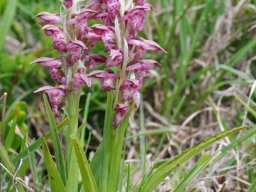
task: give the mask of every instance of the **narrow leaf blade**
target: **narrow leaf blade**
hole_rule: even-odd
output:
[[[86,192],[96,192],[98,191],[95,179],[94,178],[92,171],[90,167],[90,165],[86,157],[82,147],[77,139],[72,139],[72,143],[74,147],[78,163],[82,177],[83,182],[84,186]]]
[[[52,158],[48,147],[45,141],[43,143],[43,153],[46,166],[46,167],[48,174],[51,185],[51,188],[53,192],[57,192],[61,191],[65,192],[65,187],[57,169]]]
[[[160,166],[156,168],[153,167],[147,178],[143,181],[139,190],[140,191],[144,192],[149,191],[153,191],[164,179],[172,171],[182,163],[184,162],[198,153],[215,142],[225,137],[233,134],[246,129],[252,128],[254,126],[243,126],[245,127],[241,127],[230,129],[226,131],[221,132],[213,136],[208,138],[205,140],[194,146],[189,148],[182,153],[176,156]]]
[[[64,163],[64,160],[61,147],[61,142],[59,137],[58,134],[57,126],[55,121],[54,116],[47,98],[45,94],[43,97],[45,106],[48,119],[50,126],[50,132],[53,142],[54,146],[54,150],[56,158],[57,163],[57,167],[60,172],[62,178],[65,184],[66,180],[66,175]]]

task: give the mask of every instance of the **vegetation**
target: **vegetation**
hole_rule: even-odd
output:
[[[256,0],[171,0],[157,1],[149,0],[155,10],[148,14],[144,30],[138,34],[148,39],[154,40],[169,53],[163,54],[152,52],[146,54],[144,58],[157,60],[162,65],[150,71],[151,77],[146,79],[141,91],[141,104],[137,112],[131,112],[128,128],[125,135],[125,145],[117,144],[122,149],[120,176],[118,182],[118,191],[176,191],[247,191],[252,192],[256,190],[256,179],[255,160],[256,154],[255,141],[256,129],[255,125],[256,115],[255,93],[256,85],[255,53],[256,49],[255,26]],[[34,16],[42,11],[58,12],[61,2],[56,0],[10,0],[0,2],[0,101],[1,105],[0,136],[0,163],[1,191],[70,191],[72,184],[68,188],[64,178],[67,171],[61,167],[66,165],[61,153],[66,150],[64,139],[69,122],[67,115],[57,124],[53,116],[47,98],[33,92],[43,85],[54,84],[46,68],[29,63],[41,56],[55,57],[59,54],[53,49],[51,38],[45,37],[41,28]],[[111,96],[101,89],[100,82],[91,88],[84,88],[80,101],[80,109],[78,126],[83,136],[69,140],[73,148],[73,158],[78,161],[73,166],[80,170],[77,182],[79,191],[96,191],[99,186],[99,179],[102,175],[100,164],[104,151],[100,144],[103,139],[103,133],[105,112],[109,106],[107,100]],[[97,44],[94,51],[101,54],[103,49],[102,44]]]

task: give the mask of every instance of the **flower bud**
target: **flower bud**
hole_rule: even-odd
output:
[[[63,0],[63,3],[66,9],[70,9],[73,5],[73,0]]]
[[[113,125],[116,127],[118,127],[121,123],[128,111],[128,105],[121,103],[120,103],[116,105],[114,109],[116,111],[116,115],[114,121],[113,120]]]

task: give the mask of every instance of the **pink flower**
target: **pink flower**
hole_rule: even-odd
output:
[[[122,51],[113,49],[110,52],[110,54],[106,64],[106,67],[117,66],[121,65],[123,62],[123,55]]]
[[[101,36],[93,32],[89,31],[87,34],[86,33],[84,37],[88,39],[93,42],[93,44],[97,43],[95,42],[101,39]]]
[[[109,50],[114,49],[116,48],[116,41],[115,34],[113,29],[104,25],[98,24],[92,26],[92,30],[93,30],[95,34],[100,35],[103,42],[107,51],[111,51]]]
[[[116,79],[114,78],[101,78],[100,81],[101,86],[104,91],[107,92],[111,90],[115,90],[116,88]]]
[[[131,79],[133,80],[125,80],[121,87],[120,88],[123,92],[122,96],[122,100],[123,102],[127,101],[131,101],[136,93],[138,92],[142,84],[142,82],[136,79]]]
[[[144,39],[145,38],[137,37],[136,38],[128,40],[128,44],[131,45],[135,46],[142,50],[153,50],[158,51],[163,53],[167,53],[164,49],[159,46],[161,45],[159,45],[153,41]]]
[[[146,71],[154,69],[154,67],[156,64],[160,64],[157,61],[153,60],[139,60],[141,61],[137,61],[128,65],[129,66],[125,69],[128,71]]]
[[[60,20],[59,14],[54,14],[46,12],[42,12],[38,14],[34,17],[38,17],[40,18],[39,23],[42,25],[51,24],[55,24],[61,21]]]
[[[63,0],[63,3],[66,9],[70,9],[73,5],[73,0]]]
[[[47,36],[51,36],[62,33],[62,31],[59,27],[52,25],[48,24],[46,25],[42,28],[45,32],[45,33]]]
[[[86,55],[86,68],[87,70],[91,70],[95,68],[94,67],[103,63],[106,62],[107,58],[105,56],[98,54],[88,54],[90,55]]]
[[[108,52],[112,49],[116,49],[117,45],[116,47],[115,35],[113,31],[111,30],[109,30],[105,32],[102,36],[102,40],[105,46],[107,52]]]
[[[147,4],[145,0],[139,0],[135,2],[135,7],[136,9],[140,9],[146,11],[152,11],[153,9],[152,5],[148,3]]]
[[[115,17],[117,14],[120,8],[120,4],[118,0],[104,0],[105,4],[106,2],[107,11],[109,15],[110,18],[115,18]]]
[[[83,50],[87,49],[86,45],[81,41],[77,40],[73,41],[70,41],[67,46],[68,47],[66,47],[70,57],[68,59],[68,65],[71,66],[75,63],[81,58],[82,54],[82,50]]]
[[[89,74],[92,78],[93,77],[100,79],[101,86],[104,91],[108,91],[113,90],[116,88],[116,80],[118,77],[112,70],[108,70],[104,71],[97,70],[92,72]]]
[[[53,37],[53,47],[60,52],[60,53],[65,52],[66,48],[66,42],[62,33],[57,33],[59,34],[55,34]]]
[[[66,43],[65,39],[64,34],[60,28],[56,26],[52,25],[45,25],[42,29],[44,30],[46,35],[48,36],[52,36],[53,38],[53,47],[59,51],[60,52],[61,52],[65,51],[66,47]]]
[[[39,58],[33,61],[31,64],[37,63],[50,68],[57,68],[62,66],[63,65],[60,59],[47,57],[41,57],[43,58]]]
[[[97,12],[95,10],[89,9],[85,8],[87,9],[83,9],[80,13],[74,13],[73,12],[72,17],[69,21],[68,19],[68,23],[67,21],[68,25],[82,25],[82,23],[85,23],[87,27],[87,20],[93,18],[93,14],[94,16]]]
[[[134,9],[130,11],[125,14],[126,15],[122,17],[122,20],[124,20],[128,21],[128,26],[130,30],[130,33],[134,35],[136,33],[134,32],[140,31],[144,28],[145,16],[145,11],[143,10],[138,9]]]
[[[61,84],[66,84],[66,79],[62,70],[54,68],[50,68],[50,74],[53,79],[58,83]]]
[[[109,14],[105,12],[99,12],[95,14],[93,18],[96,19],[100,19],[104,21],[107,17],[108,19]]]
[[[102,0],[92,0],[88,5],[81,7],[84,8],[94,10],[94,11],[99,12],[101,11]]]
[[[146,11],[150,11],[152,10],[152,6],[149,4],[145,3],[145,1],[141,1],[141,2],[136,3],[134,8],[132,10],[126,11],[124,16],[120,19],[128,22],[128,26],[131,35],[135,35],[135,32],[143,30],[144,26],[145,18]]]
[[[59,115],[59,108],[60,108],[64,105],[66,93],[65,92],[65,86],[60,85],[60,86],[55,87],[49,86],[45,86],[41,88],[40,88],[33,93],[44,92],[49,96],[49,101],[52,109],[54,113],[56,116],[57,118]]]
[[[82,39],[84,38],[85,34],[86,33],[90,30],[89,29],[87,22],[83,19],[81,19],[75,16],[75,17],[71,19],[68,21],[68,25],[74,25],[74,34],[76,34],[78,38]]]
[[[83,85],[87,85],[89,87],[93,86],[92,85],[92,81],[91,77],[87,74],[86,75],[82,69],[81,69],[76,73],[74,74],[75,88],[76,89],[77,89],[83,86]]]
[[[113,122],[114,126],[117,127],[119,126],[124,118],[128,111],[128,105],[120,103],[116,105],[114,109],[116,112],[115,118]]]
[[[102,35],[106,32],[112,30],[111,28],[106,26],[107,25],[100,24],[96,24],[91,27],[94,33],[98,35]]]

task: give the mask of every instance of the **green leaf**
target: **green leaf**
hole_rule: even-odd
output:
[[[6,150],[8,150],[11,146],[13,142],[15,135],[15,130],[17,123],[17,118],[15,118],[12,122],[7,136],[5,140],[5,145],[4,145]]]
[[[9,0],[6,8],[4,12],[4,14],[1,20],[0,27],[0,50],[2,49],[5,41],[5,38],[7,34],[8,33],[12,23],[13,19],[15,15],[17,4],[17,0]]]
[[[64,160],[61,147],[61,143],[60,139],[58,135],[57,127],[54,116],[47,98],[45,94],[43,97],[45,106],[48,119],[50,126],[50,133],[53,141],[54,149],[55,154],[57,163],[57,167],[60,172],[62,178],[65,184],[66,180],[66,175],[64,163]]]
[[[98,191],[95,179],[94,178],[92,171],[90,167],[90,165],[87,159],[83,150],[83,148],[77,139],[73,138],[72,141],[73,146],[75,150],[75,152],[80,170],[81,173],[84,186],[86,192],[96,192]]]
[[[65,187],[63,182],[56,167],[52,158],[48,147],[44,139],[43,146],[43,150],[44,158],[48,175],[51,185],[51,191],[54,192],[61,192],[59,191],[65,192]]]
[[[113,96],[113,92],[109,92],[107,98],[107,104],[104,122],[104,126],[102,146],[103,149],[102,152],[103,153],[101,157],[103,157],[102,167],[102,171],[100,181],[101,183],[98,184],[99,188],[100,191],[107,190],[107,186],[110,184],[108,182],[109,178],[110,164],[111,158],[111,154],[112,152],[111,147],[113,142],[112,135],[112,126],[113,106],[113,101],[114,97]]]
[[[250,80],[250,79],[249,75],[245,73],[230,66],[226,65],[222,64],[224,65],[220,65],[219,68],[220,70],[224,70],[233,74],[236,75],[244,80]]]
[[[91,167],[94,177],[98,184],[99,183],[100,183],[101,176],[102,170],[103,154],[103,146],[101,143],[100,145],[95,153],[93,158],[90,163]]]
[[[170,172],[177,168],[178,166],[201,151],[215,142],[225,137],[243,130],[248,129],[254,127],[252,126],[243,126],[245,127],[240,127],[221,132],[213,136],[208,138],[205,140],[194,146],[189,148],[182,153],[169,160],[165,163],[158,167],[156,169],[154,166],[148,176],[144,179],[140,186],[139,191],[143,192],[152,191],[164,180],[166,176],[168,176]]]
[[[185,189],[188,183],[198,175],[208,164],[211,157],[210,153],[205,153],[207,154],[203,154],[199,160],[197,162],[188,172],[179,184],[174,191],[175,192],[182,192],[186,191]]]
[[[85,133],[87,122],[88,115],[89,111],[89,109],[91,98],[91,94],[90,92],[87,96],[87,97],[84,109],[83,120],[82,124],[79,128],[80,131],[81,129],[81,141],[83,145],[84,143],[85,137]]]

